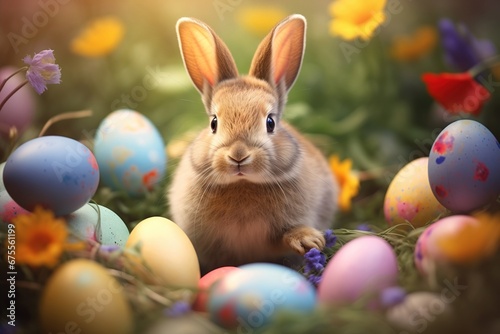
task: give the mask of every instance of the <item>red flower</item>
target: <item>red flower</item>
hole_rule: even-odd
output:
[[[479,114],[483,106],[484,102],[490,98],[490,92],[483,86],[475,81],[468,71],[463,73],[443,73],[439,74],[429,73],[424,73],[421,78],[427,86],[427,89],[430,95],[450,113],[458,113],[463,112],[475,115]]]

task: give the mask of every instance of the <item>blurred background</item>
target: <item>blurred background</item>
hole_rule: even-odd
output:
[[[113,110],[128,108],[139,111],[151,119],[163,136],[168,147],[169,165],[175,162],[182,147],[190,138],[189,133],[208,125],[200,98],[184,70],[175,35],[175,21],[182,16],[196,17],[210,25],[228,45],[242,73],[246,73],[257,45],[273,25],[285,16],[294,13],[302,13],[308,20],[307,46],[302,71],[290,94],[285,118],[309,136],[327,155],[335,154],[344,159],[349,157],[364,182],[357,200],[376,197],[374,208],[369,214],[381,217],[383,191],[396,172],[409,161],[427,154],[439,131],[453,120],[471,115],[448,115],[430,97],[421,78],[423,72],[457,72],[446,63],[437,26],[440,19],[447,18],[457,24],[462,23],[478,38],[500,45],[498,30],[499,2],[494,0],[389,1],[387,19],[369,41],[346,41],[330,33],[331,14],[329,8],[331,1],[322,0],[314,1],[189,0],[183,1],[161,0],[0,0],[0,67],[21,67],[23,57],[51,48],[62,71],[62,84],[49,86],[47,91],[39,96],[27,87],[36,102],[34,117],[24,133],[19,133],[16,144],[35,137],[49,117],[69,111],[92,110],[92,117],[62,121],[52,126],[47,132],[86,141],[91,146],[94,133],[102,119]],[[474,117],[489,128],[499,139],[500,131],[498,94],[494,92],[479,116]],[[401,36],[410,36],[423,27],[429,28],[436,39],[419,48],[411,38],[401,46]],[[2,153],[7,152],[13,141],[3,134]],[[357,221],[369,218],[365,208],[355,213]],[[89,26],[101,20],[101,28],[89,32]],[[87,45],[76,45],[86,31]],[[402,53],[393,50],[403,48]]]

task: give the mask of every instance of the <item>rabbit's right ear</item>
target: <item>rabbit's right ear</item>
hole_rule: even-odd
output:
[[[213,87],[218,83],[224,80],[237,77],[238,73],[236,65],[230,52],[224,43],[207,24],[192,18],[182,18],[178,20],[176,27],[179,44],[184,64],[188,73],[197,89],[202,94],[205,104],[210,96]]]

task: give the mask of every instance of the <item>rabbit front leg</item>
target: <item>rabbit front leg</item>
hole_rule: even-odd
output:
[[[288,231],[283,235],[283,242],[294,251],[302,255],[312,248],[316,248],[320,250],[324,249],[325,243],[325,239],[323,234],[318,230],[312,227],[308,226],[301,225],[295,227]]]

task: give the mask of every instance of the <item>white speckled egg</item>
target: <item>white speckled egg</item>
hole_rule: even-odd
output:
[[[167,160],[163,138],[151,121],[137,111],[123,109],[112,112],[100,124],[95,137],[94,151],[100,170],[102,183],[114,190],[121,190],[132,196],[138,196],[147,193],[164,177]]]
[[[93,240],[105,245],[113,245],[124,246],[129,236],[128,228],[121,218],[115,213],[106,207],[92,203],[89,203],[78,210],[66,216],[67,223],[70,231],[74,236],[74,238],[87,239]]]

